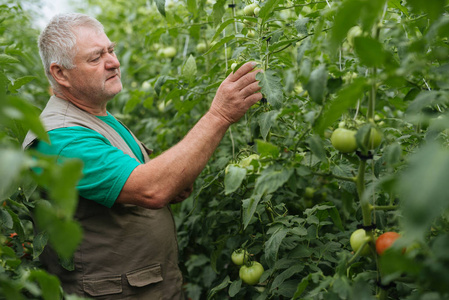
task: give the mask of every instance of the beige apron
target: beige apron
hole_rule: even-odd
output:
[[[108,208],[93,201],[80,197],[75,217],[80,222],[84,233],[82,242],[74,256],[74,271],[69,271],[61,267],[56,254],[47,246],[40,259],[48,271],[59,277],[65,292],[98,299],[117,299],[150,300],[165,299],[169,300],[184,299],[182,292],[182,276],[178,266],[178,250],[175,224],[169,206],[156,210],[142,208],[134,205],[114,204],[112,208]],[[41,119],[47,131],[62,127],[80,126],[92,129],[107,138],[111,144],[137,160],[132,151],[118,133],[98,118],[80,109],[69,102],[53,96],[41,114]],[[29,131],[23,143],[24,148],[30,147],[37,138]],[[147,163],[149,150],[131,133],[140,147]]]

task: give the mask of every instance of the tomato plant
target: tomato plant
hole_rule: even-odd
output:
[[[249,285],[254,285],[258,283],[261,277],[264,272],[264,268],[263,267],[260,263],[256,261],[251,261],[253,262],[250,262],[246,265],[242,265],[239,271],[239,276],[242,280],[244,282]]]

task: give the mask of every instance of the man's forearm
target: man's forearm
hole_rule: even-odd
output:
[[[136,203],[137,204],[154,208],[163,207],[185,190],[192,186],[195,180],[204,168],[222,139],[230,125],[229,123],[213,113],[207,112],[197,123],[180,142],[157,157],[149,162],[136,168],[131,175],[126,184],[119,197],[119,202],[139,201],[148,205]]]

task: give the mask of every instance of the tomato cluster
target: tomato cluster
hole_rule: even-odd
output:
[[[370,252],[370,248],[369,243],[371,239],[366,233],[365,229],[357,229],[351,234],[350,241],[351,247],[355,253],[362,247],[364,248],[358,253],[362,256],[367,256]],[[376,251],[378,255],[382,255],[387,249],[391,247],[396,240],[402,236],[396,232],[385,232],[375,239],[375,245]]]
[[[239,275],[240,279],[244,282],[249,285],[254,285],[258,283],[261,277],[264,272],[263,266],[259,262],[250,260],[250,254],[244,249],[237,249],[232,253],[231,258],[232,261],[235,265],[240,266]]]
[[[335,149],[342,153],[352,153],[358,149],[357,139],[356,138],[357,130],[353,129],[343,128],[345,127],[339,127],[333,131],[330,139],[332,144]],[[369,134],[363,141],[363,146],[368,150],[372,150],[378,148],[382,141],[382,135],[379,129],[372,127],[367,134]]]

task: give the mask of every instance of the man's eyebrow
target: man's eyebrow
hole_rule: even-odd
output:
[[[102,48],[98,47],[100,48],[95,49],[90,52],[90,56],[100,55],[101,54],[105,53],[104,48]],[[108,46],[108,51],[110,51],[114,49],[116,45],[116,43],[114,42],[112,43]]]

